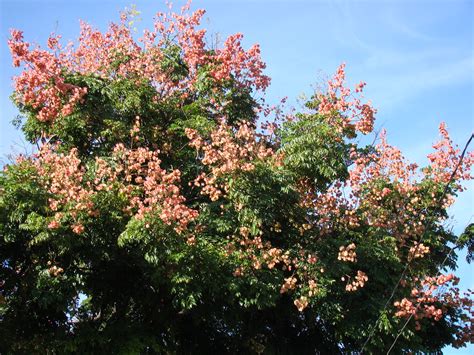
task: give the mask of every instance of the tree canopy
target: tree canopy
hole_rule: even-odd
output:
[[[363,97],[364,81],[351,90],[345,83],[345,65],[296,112],[265,104],[263,95],[270,82],[258,45],[243,49],[241,33],[229,36],[222,44],[207,44],[206,31],[200,24],[204,10],[191,11],[188,4],[178,13],[157,13],[153,27],[139,38],[130,25],[134,12],[126,12],[103,33],[83,22],[77,42],[64,45],[57,34],[47,39],[47,49],[27,43],[21,31],[12,30],[8,45],[19,74],[14,80],[13,100],[23,116],[14,122],[39,150],[4,167],[0,177],[0,352],[5,353],[263,353],[316,353],[378,352],[388,350],[406,323],[393,349],[398,352],[436,352],[449,344],[459,347],[472,341],[472,294],[459,292],[458,279],[450,271],[456,268],[457,250],[467,244],[472,250],[472,225],[459,239],[443,223],[463,181],[472,178],[473,151],[464,156],[452,142],[444,123],[425,167],[407,161],[398,149],[388,144],[384,132],[373,134],[376,110]],[[374,144],[362,145],[360,136],[374,134]]]

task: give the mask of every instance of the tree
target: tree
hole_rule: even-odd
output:
[[[472,340],[472,298],[456,289],[458,279],[445,271],[456,267],[456,249],[473,242],[467,231],[459,241],[442,223],[464,180],[469,179],[474,153],[463,157],[452,143],[444,125],[440,126],[441,139],[428,157],[431,164],[423,169],[406,161],[399,150],[387,143],[383,131],[375,145],[362,146],[356,137],[372,133],[376,110],[362,100],[363,81],[353,91],[345,86],[345,68],[342,64],[323,92],[316,92],[298,114],[281,114],[280,106],[267,106],[259,97],[270,84],[257,44],[246,51],[241,44],[242,34],[231,35],[220,47],[210,48],[205,44],[206,31],[199,26],[204,11],[189,12],[189,4],[179,13],[158,13],[154,27],[135,40],[128,12],[104,34],[83,22],[77,45],[62,46],[59,35],[48,38],[48,50],[30,45],[16,29],[12,31],[9,43],[14,65],[21,68],[12,97],[24,117],[16,122],[30,142],[39,146],[37,153],[5,166],[0,176],[0,327],[1,353],[213,353],[312,353],[333,353],[387,350],[407,319],[407,327],[395,344],[396,351],[438,351],[448,343],[459,347]]]

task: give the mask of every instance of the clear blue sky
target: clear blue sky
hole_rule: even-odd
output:
[[[267,96],[269,103],[287,95],[292,103],[302,93],[311,94],[311,86],[333,72],[341,62],[346,62],[349,81],[354,83],[363,80],[367,82],[366,95],[378,109],[378,128],[387,128],[389,142],[399,147],[412,160],[424,163],[432,143],[436,139],[439,122],[445,121],[454,140],[463,146],[474,127],[474,7],[474,1],[440,0],[419,1],[413,0],[329,1],[225,0],[194,0],[193,8],[204,7],[207,11],[205,26],[213,33],[219,32],[222,37],[235,32],[244,32],[246,44],[260,43],[272,82]],[[23,29],[27,40],[42,44],[51,32],[61,33],[66,40],[77,38],[80,18],[102,29],[111,21],[117,20],[119,10],[134,3],[142,13],[139,28],[148,27],[155,12],[164,10],[164,0],[135,1],[89,0],[64,1],[56,0],[0,0],[0,158],[22,145],[21,135],[11,127],[10,122],[17,112],[8,99],[11,92],[11,77],[16,74],[12,67],[6,42],[10,28]],[[462,194],[452,211],[454,231],[460,232],[474,214],[474,184],[469,183],[470,190]],[[462,287],[474,288],[473,267],[463,263],[458,272],[463,278]],[[444,353],[469,354],[468,349],[454,351],[449,349]]]

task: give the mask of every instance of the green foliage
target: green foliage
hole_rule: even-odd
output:
[[[296,120],[285,123],[281,131],[281,140],[282,150],[285,156],[285,166],[299,178],[304,177],[313,179],[315,185],[319,189],[323,189],[337,179],[345,179],[347,176],[347,165],[349,161],[349,153],[350,145],[344,141],[344,137],[340,134],[331,126],[326,123],[317,115],[309,115],[299,114]]]
[[[459,238],[459,243],[458,241],[459,246],[463,247],[466,246],[467,248],[467,252],[466,259],[468,263],[471,263],[473,259],[474,251],[474,224],[472,223],[466,227],[464,232],[463,232]]]

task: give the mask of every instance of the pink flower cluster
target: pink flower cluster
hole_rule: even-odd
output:
[[[227,188],[225,182],[221,178],[233,173],[241,171],[250,171],[254,169],[254,163],[259,160],[263,160],[274,155],[273,149],[265,147],[264,143],[257,141],[256,133],[249,122],[242,122],[234,134],[231,127],[222,122],[216,129],[211,132],[210,141],[208,142],[203,139],[196,130],[187,128],[186,133],[190,141],[189,145],[203,152],[202,163],[210,168],[209,174],[203,173],[197,177],[194,184],[202,187],[201,193],[209,195],[212,201],[217,201]]]
[[[419,258],[423,258],[424,256],[430,252],[430,248],[422,243],[415,241],[413,246],[409,248],[408,259],[410,261],[413,259]]]
[[[444,139],[435,145],[436,152],[430,155],[431,165],[420,171],[417,165],[408,163],[399,150],[387,143],[385,131],[381,132],[380,141],[375,147],[375,153],[360,153],[352,148],[351,157],[353,164],[349,171],[349,179],[344,182],[336,181],[326,192],[314,194],[309,186],[302,181],[301,190],[304,205],[317,211],[317,225],[323,234],[328,234],[340,227],[356,227],[363,224],[389,230],[399,240],[401,247],[409,240],[415,240],[424,233],[428,210],[439,204],[439,187],[447,183],[460,159],[460,150],[453,147],[445,128],[441,125],[440,130]],[[472,178],[470,169],[474,160],[472,151],[465,157],[454,178],[455,189],[461,189],[460,180]],[[419,183],[424,179],[429,179],[436,183],[430,189],[431,199],[426,199],[426,192]],[[408,258],[412,259],[426,253],[427,246],[418,246],[416,250],[410,251]],[[442,207],[447,208],[454,200],[448,194],[442,202]]]
[[[474,312],[472,296],[472,292],[469,291],[462,296],[457,286],[459,279],[452,274],[448,274],[435,277],[427,277],[421,280],[415,279],[415,282],[419,282],[419,287],[412,289],[410,297],[393,303],[397,310],[395,314],[397,317],[406,318],[413,316],[417,330],[421,329],[422,325],[420,321],[423,319],[431,319],[435,321],[441,320],[447,311],[448,307],[452,307],[464,310],[471,317],[464,317],[464,324],[460,324],[461,332],[457,335],[457,339],[455,345],[460,346],[465,342],[469,340],[472,335],[472,323]]]
[[[433,145],[435,151],[427,156],[431,164],[425,171],[427,176],[437,182],[447,184],[460,160],[460,149],[455,146],[454,147],[444,122],[439,125],[439,131],[442,139]],[[468,180],[474,177],[471,173],[471,168],[474,163],[474,151],[468,152],[453,178],[455,182],[459,180]],[[462,191],[462,187],[460,184],[456,184],[456,188],[460,191]]]
[[[287,277],[289,278],[285,278],[284,282],[285,281],[280,290],[280,293],[285,293],[289,290],[291,290],[295,288],[297,283],[297,279],[294,277]]]
[[[185,206],[185,198],[181,195],[178,185],[180,181],[180,170],[175,170],[168,172],[160,167],[161,160],[158,157],[159,151],[152,151],[146,148],[138,148],[133,150],[127,149],[124,145],[120,144],[114,148],[114,155],[122,164],[115,170],[123,180],[123,183],[119,190],[130,198],[130,205],[126,210],[133,211],[137,209],[136,218],[142,219],[145,215],[149,215],[158,212],[158,215],[163,222],[168,225],[175,225],[175,230],[179,233],[185,231],[189,222],[195,219],[198,215],[197,211],[191,209]],[[136,195],[137,186],[142,194]]]
[[[415,238],[424,232],[424,221],[427,213],[425,203],[420,197],[419,186],[417,182],[417,165],[407,163],[400,150],[387,143],[384,130],[382,131],[380,142],[376,147],[376,152],[371,154],[359,154],[354,150],[351,154],[354,164],[347,183],[351,191],[349,195],[352,200],[352,204],[358,206],[360,221],[369,225],[390,230],[403,244],[405,238]]]
[[[306,296],[302,296],[295,300],[294,301],[294,305],[297,307],[298,311],[302,312],[308,305],[309,304],[308,299]]]
[[[189,3],[179,13],[157,13],[153,30],[146,30],[141,38],[135,40],[126,14],[122,14],[120,24],[112,23],[104,34],[83,21],[76,49],[71,42],[64,49],[60,44],[59,37],[49,37],[48,42],[49,50],[30,49],[30,44],[24,41],[22,32],[12,29],[9,45],[15,67],[23,65],[21,74],[15,80],[15,89],[19,101],[38,110],[38,120],[47,122],[72,113],[75,106],[83,100],[87,92],[87,87],[79,87],[65,82],[65,75],[78,73],[84,75],[90,74],[108,79],[131,78],[138,82],[145,80],[156,88],[156,98],[160,99],[176,94],[186,97],[192,92],[200,74],[200,68],[206,68],[216,83],[216,89],[222,82],[233,79],[243,86],[264,91],[270,83],[270,78],[262,73],[266,66],[261,59],[259,46],[255,45],[246,51],[241,45],[242,34],[231,35],[225,42],[223,48],[210,49],[206,47],[205,41],[206,29],[198,29],[205,11],[200,9],[188,15]],[[179,79],[171,75],[170,69],[161,64],[167,57],[166,49],[173,45],[177,45],[181,56],[188,70],[188,76]]]
[[[357,246],[353,243],[352,243],[347,246],[341,246],[339,249],[338,257],[337,259],[341,261],[353,262],[357,262],[357,255],[355,251],[356,247]]]
[[[15,98],[23,105],[30,106],[37,111],[37,120],[44,122],[50,121],[61,115],[67,115],[71,114],[75,105],[82,101],[87,92],[87,88],[82,88],[65,82],[62,72],[63,68],[63,64],[59,58],[50,52],[36,48],[31,50],[30,45],[23,40],[23,33],[13,29],[8,43],[13,59],[13,64],[16,68],[24,64],[23,71],[14,80]],[[56,47],[60,48],[55,37],[50,37],[47,44],[52,48]]]
[[[328,80],[328,87],[326,92],[322,93],[317,93],[317,98],[319,102],[318,112],[323,115],[327,116],[327,120],[337,129],[341,131],[349,127],[353,127],[356,130],[364,134],[370,133],[373,129],[376,111],[372,106],[370,102],[362,103],[360,98],[356,97],[352,97],[351,90],[344,86],[345,82],[345,65],[344,63],[339,66],[336,73],[332,79]],[[355,93],[362,93],[365,83],[361,82],[355,86]]]
[[[42,177],[42,182],[52,196],[48,199],[49,207],[53,214],[53,217],[48,225],[49,229],[56,229],[60,227],[64,219],[71,218],[72,222],[71,228],[75,234],[80,234],[84,231],[84,227],[81,221],[81,211],[93,216],[97,213],[91,200],[94,190],[86,184],[84,176],[86,172],[77,154],[77,150],[73,149],[66,155],[62,153],[56,153],[54,147],[44,145],[33,163],[38,172],[38,176]]]
[[[239,233],[231,238],[229,236],[230,241],[227,246],[227,255],[233,255],[238,257],[246,264],[250,264],[252,269],[257,270],[265,266],[269,269],[279,266],[283,270],[291,270],[295,266],[296,259],[290,258],[288,250],[284,253],[282,249],[273,247],[271,243],[267,241],[263,241],[260,235],[252,236],[248,227],[240,227]],[[240,276],[246,269],[245,267],[240,267],[238,272]]]
[[[302,204],[307,208],[312,209],[315,213],[316,219],[314,224],[323,236],[329,234],[334,231],[343,226],[351,228],[355,228],[360,225],[360,219],[357,208],[357,200],[352,194],[346,195],[345,191],[345,185],[342,181],[337,181],[324,192],[314,192],[310,186],[306,183],[302,183],[300,189],[300,193],[302,197]]]
[[[258,90],[264,90],[270,85],[270,78],[262,73],[266,67],[265,63],[261,60],[260,52],[260,46],[257,44],[253,45],[247,52],[242,47],[242,43],[243,35],[239,33],[228,37],[224,44],[224,48],[216,51],[215,56],[211,60],[217,63],[216,68],[212,72],[213,77],[220,81],[225,80],[232,76],[236,78],[241,85],[248,87],[254,86]]]
[[[48,226],[51,230],[59,228],[70,219],[72,220],[71,228],[75,233],[81,234],[85,231],[84,222],[89,217],[95,218],[99,213],[93,201],[93,197],[101,191],[107,191],[116,190],[128,198],[129,205],[124,212],[128,213],[139,219],[156,214],[165,224],[172,225],[179,234],[186,231],[188,224],[196,218],[198,212],[185,206],[185,199],[181,194],[178,186],[180,179],[180,172],[176,170],[168,172],[160,167],[159,151],[149,151],[147,148],[128,149],[121,145],[117,145],[114,150],[113,161],[106,161],[101,158],[96,158],[94,167],[85,167],[79,158],[75,149],[71,150],[69,154],[57,153],[54,147],[44,146],[38,156],[33,162],[37,170],[43,184],[51,194],[49,201],[49,206],[53,216]],[[93,177],[86,179],[86,174]]]
[[[368,280],[368,278],[366,274],[362,271],[358,270],[356,275],[353,280],[349,277],[345,288],[345,290],[351,292],[356,291],[356,290],[365,286],[365,284]],[[345,281],[345,278],[343,276],[342,281]]]

